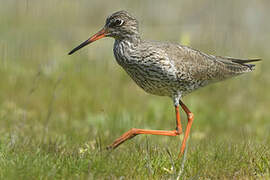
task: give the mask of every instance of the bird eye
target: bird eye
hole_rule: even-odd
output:
[[[119,26],[123,25],[124,21],[120,19],[116,19],[111,25],[112,26]]]
[[[120,26],[124,23],[124,21],[119,19],[118,18],[115,22],[115,25]]]

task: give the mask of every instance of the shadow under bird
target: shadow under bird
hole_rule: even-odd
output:
[[[207,85],[211,83],[221,81],[244,73],[253,71],[255,65],[247,63],[258,61],[261,59],[245,59],[247,60],[219,56],[209,55],[189,47],[174,43],[169,43],[148,41],[141,39],[138,28],[138,21],[126,11],[119,11],[114,13],[106,19],[105,25],[100,31],[72,50],[69,54],[70,55],[84,46],[104,37],[113,37],[115,40],[113,50],[116,61],[127,73],[135,82],[139,86],[148,93],[161,96],[169,96],[173,101],[176,114],[176,129],[171,131],[138,129],[133,128],[114,141],[108,148],[114,149],[127,140],[139,134],[146,134],[172,136],[177,136],[183,132],[180,119],[179,106],[181,106],[186,113],[188,121],[179,155],[179,157],[183,154],[194,118],[193,114],[181,100],[183,96],[199,88]]]

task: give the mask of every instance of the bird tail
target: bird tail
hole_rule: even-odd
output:
[[[226,67],[237,74],[240,73],[241,75],[241,73],[253,71],[255,68],[255,64],[250,64],[248,63],[260,61],[262,60],[258,58],[252,59],[242,59],[227,57],[223,57],[219,56],[218,59],[220,61],[226,65]]]
[[[251,71],[254,70],[255,66],[255,64],[249,64],[247,63],[260,61],[263,60],[258,58],[252,59],[239,59],[231,58],[227,58],[227,59],[232,61],[234,63],[240,64],[240,65],[248,67]]]

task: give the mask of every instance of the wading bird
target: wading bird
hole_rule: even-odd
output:
[[[193,121],[194,115],[181,100],[183,96],[199,88],[207,85],[211,83],[220,81],[254,70],[255,65],[247,63],[258,61],[261,59],[247,59],[247,60],[225,57],[209,55],[189,47],[174,43],[167,43],[142,40],[139,33],[138,26],[138,21],[126,11],[117,11],[107,18],[104,26],[101,30],[77,47],[72,50],[69,54],[70,55],[84,46],[104,37],[113,37],[115,40],[113,50],[116,61],[127,73],[135,82],[139,86],[148,93],[161,96],[169,96],[173,101],[176,114],[176,129],[171,131],[138,129],[133,128],[114,141],[108,148],[113,149],[117,147],[125,141],[139,134],[146,134],[172,136],[176,136],[182,133],[182,129],[179,111],[179,106],[181,106],[187,115],[188,121],[179,155],[179,157],[183,154]]]

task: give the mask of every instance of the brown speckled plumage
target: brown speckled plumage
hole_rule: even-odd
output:
[[[167,43],[147,41],[141,40],[139,34],[137,20],[124,11],[120,11],[115,13],[107,19],[107,22],[113,19],[121,18],[132,22],[134,34],[130,33],[128,35],[125,33],[117,35],[114,45],[114,54],[117,61],[137,84],[139,86],[147,92],[153,94],[163,96],[168,96],[174,98],[179,95],[182,96],[187,94],[198,88],[213,82],[219,81],[253,70],[253,65],[244,64],[252,60],[243,60],[209,55],[193,49],[189,47],[174,43]]]
[[[169,43],[146,41],[140,38],[138,27],[138,22],[135,18],[125,11],[120,11],[113,14],[107,18],[106,23],[103,29],[73,50],[68,54],[71,54],[79,49],[92,42],[103,37],[113,37],[115,40],[113,51],[116,59],[118,63],[136,83],[136,84],[149,93],[161,96],[168,96],[173,99],[174,104],[176,108],[177,120],[177,127],[175,131],[162,131],[134,129],[130,130],[112,144],[111,147],[114,148],[126,140],[131,138],[138,134],[152,134],[173,136],[178,135],[182,132],[179,113],[178,109],[179,103],[188,115],[188,124],[186,133],[182,144],[181,153],[183,152],[185,145],[193,119],[193,115],[183,103],[180,99],[185,95],[193,91],[210,83],[219,81],[248,72],[252,71],[255,65],[246,63],[260,60],[258,59],[244,60],[226,57],[209,55],[193,49],[189,47],[174,43]]]

